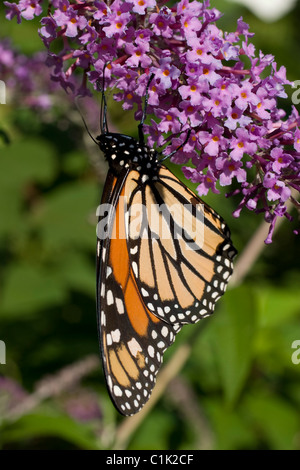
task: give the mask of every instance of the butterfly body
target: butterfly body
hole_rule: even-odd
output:
[[[216,302],[224,292],[232,271],[232,259],[236,252],[232,245],[229,230],[221,217],[192,192],[162,164],[156,151],[148,147],[144,142],[125,135],[106,132],[96,138],[109,164],[109,168],[100,207],[106,209],[99,214],[97,252],[97,312],[101,352],[107,385],[114,405],[123,415],[132,415],[139,411],[147,401],[155,384],[157,373],[162,363],[164,351],[172,344],[178,332],[184,324],[196,322],[212,313]]]

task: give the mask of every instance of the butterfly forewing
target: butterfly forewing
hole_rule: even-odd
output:
[[[126,234],[128,230],[125,217],[126,203],[124,196],[124,187],[126,180],[132,178],[130,171],[121,188],[116,184],[113,191],[106,189],[105,193],[110,196],[109,200],[113,202],[116,198],[114,193],[118,191],[117,202],[112,206],[110,218],[110,229],[107,237],[101,244],[99,240],[98,266],[100,265],[98,280],[98,309],[103,364],[109,391],[115,405],[120,412],[125,415],[130,415],[139,411],[148,400],[155,383],[157,373],[162,362],[164,352],[173,342],[181,326],[168,324],[152,314],[147,307],[138,288],[129,255]]]

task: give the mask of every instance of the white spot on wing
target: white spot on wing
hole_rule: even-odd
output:
[[[122,391],[119,386],[115,385],[113,388],[114,394],[117,396],[122,396],[123,392],[122,394]]]
[[[112,345],[112,339],[111,334],[107,334],[106,339],[107,345],[110,346]]]
[[[134,273],[137,278],[138,276],[138,267],[136,262],[133,262],[132,264],[132,268]]]
[[[108,385],[110,390],[112,390],[113,385],[112,382],[111,376],[109,375],[107,379],[107,383]]]
[[[160,316],[164,317],[165,315],[162,308],[160,307],[157,308],[157,312]]]
[[[135,254],[137,253],[138,249],[138,245],[136,245],[136,246],[130,249],[130,253],[134,255]]]
[[[105,293],[105,285],[106,284],[102,283],[101,288],[101,297],[104,297]]]
[[[117,308],[119,314],[123,314],[124,312],[124,306],[123,302],[120,298],[116,298],[115,300],[116,304],[116,308]]]
[[[112,268],[109,266],[108,265],[106,272],[106,277],[108,278],[112,272]]]
[[[132,338],[131,340],[127,342],[128,347],[132,355],[135,357],[137,356],[138,352],[141,352],[142,350],[142,349],[140,345],[135,338]]]
[[[111,331],[111,337],[113,342],[117,342],[117,344],[120,340],[120,330],[118,329]]]
[[[113,303],[113,294],[111,290],[108,290],[107,293],[107,305],[112,305]]]
[[[163,326],[161,330],[161,333],[163,337],[167,337],[168,333],[168,328],[165,326]]]

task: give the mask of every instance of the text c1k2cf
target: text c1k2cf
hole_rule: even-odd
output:
[[[169,465],[167,464],[176,465],[188,465],[193,463],[194,454],[184,454],[180,453],[168,454],[147,454],[147,458],[140,456],[142,455],[134,456],[122,456],[114,454],[106,458],[106,464],[109,465],[113,464],[116,465],[130,465],[135,468],[139,466],[139,464],[146,463],[156,465]]]

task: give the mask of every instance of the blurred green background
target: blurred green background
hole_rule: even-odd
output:
[[[95,280],[96,208],[99,203],[106,167],[98,151],[87,137],[78,113],[70,104],[56,110],[54,117],[45,119],[25,106],[8,103],[0,106],[0,173],[0,339],[6,343],[6,364],[0,365],[0,446],[4,449],[100,449],[111,447],[123,419],[115,410],[109,399],[100,365],[81,375],[68,386],[57,386],[61,369],[85,359],[95,361],[98,354],[95,303]],[[199,330],[192,352],[183,370],[133,434],[128,437],[127,449],[300,449],[300,364],[292,363],[292,343],[300,338],[300,301],[299,240],[291,231],[298,226],[296,220],[291,223],[285,221],[275,235],[273,244],[265,248],[243,284],[227,292],[203,332],[198,325],[184,328],[166,355],[166,362],[178,347],[190,338],[191,330]],[[258,50],[275,55],[279,67],[285,64],[289,80],[300,80],[300,30],[298,25],[300,2],[296,2],[294,9],[276,22],[265,23],[241,5],[222,0],[210,2],[225,14],[217,25],[228,31],[236,30],[236,21],[241,15],[255,33],[252,41]],[[209,194],[205,199],[225,218],[231,229],[233,241],[240,253],[262,221],[261,217],[245,211],[238,220],[231,216],[239,201]],[[29,55],[44,48],[37,34],[37,21],[17,23],[6,21],[2,4],[0,8],[1,38],[9,36],[21,52]],[[136,126],[131,113],[121,111],[117,104],[112,104],[111,118],[116,128],[125,133],[136,134]],[[8,412],[37,390],[42,380],[46,387],[45,399],[35,392],[36,405],[17,419],[4,419]],[[98,118],[96,102],[94,119],[97,126]],[[289,101],[282,104],[289,111],[291,105]]]

